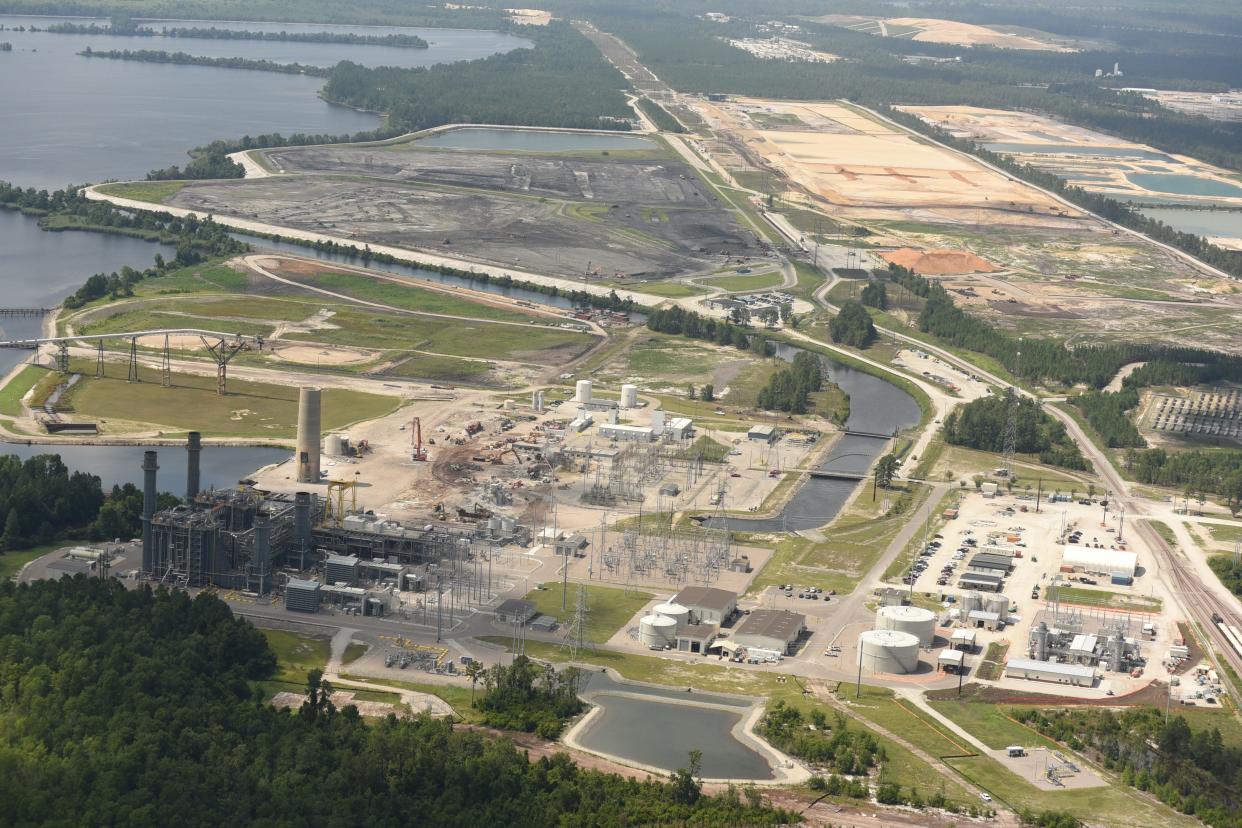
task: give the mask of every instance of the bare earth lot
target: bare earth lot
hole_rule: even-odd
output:
[[[619,277],[664,278],[715,269],[722,254],[741,255],[754,252],[754,238],[734,221],[687,166],[656,151],[600,153],[579,152],[526,154],[509,151],[440,151],[399,144],[386,146],[307,147],[269,151],[268,157],[287,174],[260,179],[199,183],[184,187],[168,201],[174,206],[257,219],[264,222],[380,244],[435,251],[488,263],[571,277]]]

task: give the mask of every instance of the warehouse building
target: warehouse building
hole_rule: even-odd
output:
[[[732,637],[733,641],[742,646],[788,654],[793,652],[805,628],[805,615],[784,610],[760,610],[754,611],[740,623]]]
[[[525,624],[531,621],[537,613],[536,607],[533,602],[517,599],[507,599],[498,606],[495,612],[496,619],[503,623],[512,623]]]
[[[1095,667],[1072,664],[1066,664],[1017,658],[1007,661],[1005,668],[1005,676],[1009,677],[1071,685],[1082,687],[1093,687],[1095,680]]]
[[[1137,567],[1137,554],[1129,551],[1107,549],[1071,544],[1064,547],[1062,565],[1076,571],[1101,573],[1128,583],[1134,578]]]
[[[735,614],[737,598],[735,594],[726,590],[708,587],[689,586],[684,588],[673,597],[672,602],[689,609],[691,623],[701,623],[724,624]]]
[[[958,585],[966,589],[995,592],[1000,592],[1003,586],[1003,578],[997,575],[982,573],[968,572],[959,577]]]
[[[1013,559],[1006,556],[984,553],[973,555],[968,564],[968,570],[972,572],[1005,576],[1011,573],[1013,569]]]
[[[711,623],[699,624],[689,624],[676,633],[676,649],[680,652],[701,654],[706,652],[714,644],[718,634],[718,625]]]
[[[757,424],[750,427],[747,434],[748,440],[756,442],[772,443],[776,437],[776,430],[775,426],[767,424]]]

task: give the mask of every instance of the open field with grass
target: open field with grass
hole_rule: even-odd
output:
[[[272,384],[233,379],[228,383],[228,395],[217,395],[215,377],[172,372],[172,388],[161,387],[157,373],[150,368],[139,369],[146,382],[130,383],[125,380],[124,367],[113,363],[107,378],[94,377],[94,361],[73,359],[70,368],[82,378],[62,399],[73,407],[78,419],[99,418],[104,432],[144,430],[154,427],[172,431],[199,430],[204,436],[291,439],[296,431],[298,388],[295,384]],[[395,397],[341,389],[324,389],[322,396],[322,424],[324,431],[336,430],[355,422],[377,418],[396,410],[401,401]]]
[[[32,547],[27,549],[10,551],[0,554],[0,582],[6,581],[15,577],[20,569],[26,564],[64,545],[65,544],[52,544]],[[0,447],[0,454],[4,453]]]
[[[348,665],[360,658],[370,649],[369,645],[355,641],[351,641],[347,646],[341,660],[342,665]]]
[[[1092,481],[1098,485],[1098,479],[1091,472],[1071,472],[1040,464],[1037,455],[1015,454],[1015,460],[1013,492],[1034,494],[1042,487],[1044,497],[1054,493],[1085,493]],[[931,479],[946,480],[965,480],[971,484],[975,476],[988,474],[1002,464],[1002,455],[943,443],[944,448],[930,474]]]
[[[24,395],[41,379],[47,374],[47,370],[37,366],[27,365],[6,385],[0,391],[0,415],[14,417],[21,416],[23,412],[21,401]]]
[[[330,654],[330,643],[328,638],[309,636],[281,630],[259,629],[277,656],[278,670],[274,680],[296,685],[305,690],[309,670],[325,668]]]
[[[929,701],[930,705],[937,711],[957,724],[991,748],[1000,749],[1011,745],[1056,747],[1056,743],[1009,717],[1010,707],[974,701]]]
[[[384,371],[385,375],[443,382],[458,382],[462,383],[479,382],[485,379],[493,367],[492,363],[440,355],[417,354]]]
[[[1242,540],[1242,524],[1234,525],[1233,526],[1220,524],[1203,524],[1209,533],[1213,541],[1231,544]]]
[[[783,274],[778,271],[774,272],[749,274],[738,274],[729,276],[715,277],[703,280],[708,286],[732,292],[753,291],[769,289],[780,286],[784,280]]]
[[[1060,601],[1065,603],[1129,611],[1159,613],[1162,607],[1162,599],[1150,596],[1131,595],[1108,591],[1074,587],[1060,586],[1057,590]],[[1052,591],[1050,587],[1044,587],[1045,597],[1050,599]]]
[[[664,298],[684,298],[704,294],[707,290],[698,286],[681,282],[637,281],[612,279],[599,281],[594,283],[604,286],[636,292]]]
[[[193,181],[144,181],[116,183],[104,185],[99,188],[100,192],[123,198],[161,204]]]
[[[378,679],[372,677],[342,673],[343,678],[362,683],[378,684],[436,696],[448,703],[459,719],[469,723],[481,723],[482,715],[471,707],[471,691],[469,686],[461,686],[454,684],[406,681],[386,678]]]
[[[586,585],[588,612],[585,634],[588,640],[599,643],[606,641],[629,621],[654,595],[647,593],[627,594],[625,590],[593,585]],[[562,583],[547,583],[543,589],[532,590],[525,596],[526,600],[534,602],[539,613],[555,617],[564,625],[572,621],[576,610],[578,595],[578,584],[569,584],[569,594],[562,610]]]

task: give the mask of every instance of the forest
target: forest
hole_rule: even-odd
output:
[[[579,669],[570,667],[560,671],[533,661],[523,655],[516,656],[511,665],[495,664],[482,673],[484,692],[475,705],[484,712],[484,724],[506,730],[532,732],[546,739],[556,739],[567,721],[582,712],[586,705],[577,697],[583,677]]]
[[[171,52],[159,50],[94,50],[89,47],[78,54],[83,57],[183,65],[191,65],[304,75],[316,77],[328,77],[330,70],[311,65],[279,63],[270,61],[233,57],[211,57],[197,56],[184,52]]]
[[[1234,594],[1242,597],[1242,562],[1235,562],[1231,554],[1221,554],[1210,557],[1208,561],[1210,567],[1224,586]]]
[[[714,342],[719,345],[730,346],[743,350],[752,350],[756,347],[753,343],[762,343],[761,354],[768,356],[770,348],[761,336],[749,334],[744,327],[727,321],[704,316],[692,311],[688,311],[679,306],[670,306],[647,311],[647,327],[651,330],[667,334],[682,335],[690,338]]]
[[[850,300],[841,303],[839,311],[828,323],[828,331],[833,342],[861,349],[869,347],[878,337],[873,321],[861,303]]]
[[[1128,449],[1123,456],[1124,468],[1140,483],[1169,487],[1191,496],[1219,495],[1235,517],[1242,509],[1242,450],[1196,450],[1171,452],[1160,448],[1144,450]]]
[[[356,108],[387,113],[389,127],[412,132],[449,123],[483,123],[628,130],[634,115],[622,91],[629,86],[624,77],[604,59],[594,45],[567,22],[555,21],[545,27],[525,27],[521,34],[534,42],[534,48],[520,49],[477,60],[409,69],[389,67],[367,68],[345,61],[333,68],[322,94],[326,100]]]
[[[148,26],[138,26],[126,18],[114,18],[109,26],[101,26],[95,23],[84,24],[69,22],[48,25],[44,30],[51,33],[71,34],[165,37],[196,39],[255,40],[274,42],[323,43],[338,44],[386,46],[391,47],[425,49],[429,47],[428,42],[418,36],[405,34],[367,35],[344,32],[280,32],[253,31],[211,27],[164,27],[158,30]]]
[[[1126,388],[1119,392],[1093,391],[1068,398],[1068,402],[1079,408],[1090,425],[1109,448],[1146,447],[1147,443],[1134,424],[1129,412],[1139,404],[1139,394],[1132,388]]]
[[[820,390],[824,379],[821,361],[818,355],[803,350],[796,354],[790,367],[781,369],[772,375],[757,396],[757,406],[762,409],[783,411],[793,414],[803,414],[811,410],[811,394]]]
[[[1076,470],[1087,470],[1087,462],[1068,435],[1063,424],[1040,409],[1034,400],[1022,396],[1018,403],[1015,451],[1024,454],[1038,454],[1041,463]],[[1003,452],[1010,399],[1014,392],[1010,391],[1003,396],[993,395],[978,399],[957,408],[944,419],[944,437],[948,443],[995,453]]]
[[[731,789],[717,795],[706,794],[692,773],[682,772],[676,782],[638,781],[579,768],[564,754],[532,762],[507,739],[425,716],[365,721],[353,706],[337,709],[317,669],[308,678],[306,701],[293,713],[267,705],[259,683],[275,674],[276,658],[262,635],[214,595],[126,588],[117,581],[80,578],[0,585],[0,756],[0,799],[6,825],[441,825],[486,826],[770,825],[796,822],[796,815],[768,807],[757,792]]]
[[[679,121],[667,112],[664,107],[647,97],[641,97],[636,100],[637,106],[651,121],[657,129],[664,132],[685,133],[686,129]]]
[[[1242,773],[1242,746],[1225,743],[1217,727],[1192,730],[1183,716],[1174,716],[1166,722],[1163,711],[1148,707],[1132,707],[1119,710],[1076,707],[1055,709],[1018,708],[1013,715],[1017,720],[1102,762],[1106,769],[1120,772],[1125,783],[1152,794],[1180,812],[1193,815],[1213,828],[1239,828],[1242,824],[1242,796],[1237,783]]]

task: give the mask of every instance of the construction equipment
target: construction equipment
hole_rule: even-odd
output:
[[[428,456],[423,444],[421,430],[421,421],[419,417],[413,417],[411,424],[411,430],[412,448],[411,459],[415,462],[427,462]]]

